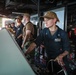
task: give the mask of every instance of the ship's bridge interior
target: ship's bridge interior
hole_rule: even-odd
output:
[[[69,54],[67,56],[69,63],[67,64],[71,70],[72,72],[72,74],[70,75],[76,75],[76,0],[0,0],[0,75],[68,75],[65,66],[65,64],[62,66],[58,64],[59,65],[54,64],[54,60],[52,59],[47,62],[48,58],[47,56],[46,49],[44,46],[44,42],[43,41],[42,45],[37,46],[34,50],[34,58],[33,58],[29,55],[25,55],[22,48],[18,45],[17,40],[18,38],[15,37],[16,33],[17,32],[14,32],[8,28],[8,29],[4,27],[7,26],[7,28],[10,24],[14,23],[16,27],[19,30],[17,26],[16,26],[16,22],[17,20],[16,16],[22,16],[22,19],[24,13],[29,13],[31,17],[30,16],[30,21],[36,26],[37,30],[37,35],[39,35],[41,30],[42,30],[46,27],[42,18],[40,17],[42,16],[48,11],[52,11],[56,13],[60,21],[59,23],[56,23],[56,25],[68,34],[69,43],[70,43],[70,47]],[[25,23],[23,19],[20,24],[24,24],[24,28],[25,27]],[[60,39],[59,37],[56,39],[55,39],[56,41],[60,41]],[[44,38],[48,37],[47,36],[47,32],[46,35]],[[61,38],[61,39],[67,37],[65,36]],[[19,36],[22,36],[22,39],[23,40],[23,36],[21,35]],[[23,33],[23,30],[21,30],[22,32],[20,33]],[[14,35],[11,34],[12,31]],[[66,47],[68,44],[68,43],[65,45]],[[36,42],[36,39],[33,41]],[[23,42],[22,40],[21,42],[21,43]],[[57,35],[59,36],[61,35]],[[42,40],[44,40],[43,38]],[[38,42],[40,42],[39,40]],[[48,42],[50,42],[49,40]],[[65,42],[64,40],[63,42]],[[57,45],[56,43],[55,45]],[[53,47],[52,45],[51,47]],[[50,71],[52,72],[49,72]]]

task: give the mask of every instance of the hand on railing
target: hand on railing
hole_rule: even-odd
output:
[[[57,61],[60,66],[64,66],[65,65],[63,61],[63,57],[64,56],[60,55],[56,57],[54,61]]]
[[[53,74],[60,75],[63,73],[64,75],[68,75],[66,69],[64,62],[60,61],[58,57],[56,59],[51,59],[48,61],[48,63],[47,63],[47,68],[49,66],[49,63],[51,66],[50,66],[51,67],[51,71]],[[56,65],[54,63],[57,62],[60,65],[60,67],[57,66],[57,64]],[[54,67],[57,66],[58,67],[58,69]],[[54,72],[56,70],[56,72]],[[56,69],[57,69],[57,70]]]

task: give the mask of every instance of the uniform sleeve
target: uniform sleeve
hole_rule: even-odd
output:
[[[24,25],[22,32],[23,32],[23,38],[25,36],[25,32],[26,28]]]
[[[64,32],[62,36],[62,40],[63,48],[64,51],[69,51],[70,49],[70,44],[68,36],[66,32]]]
[[[40,34],[39,34],[34,42],[37,46],[40,46],[42,43],[44,39],[43,31],[41,31]]]
[[[30,24],[29,22],[26,26],[26,30],[31,30],[32,26],[31,22]]]

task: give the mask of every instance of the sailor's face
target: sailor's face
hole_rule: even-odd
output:
[[[44,18],[44,22],[47,29],[48,28],[52,27],[55,23],[54,24],[54,19],[50,19]]]

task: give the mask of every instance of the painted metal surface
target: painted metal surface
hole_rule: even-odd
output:
[[[6,29],[2,29],[1,31],[0,29],[0,75],[35,75],[34,71],[32,69],[26,59],[21,51],[17,45],[14,39],[15,38],[12,38],[8,31]]]

